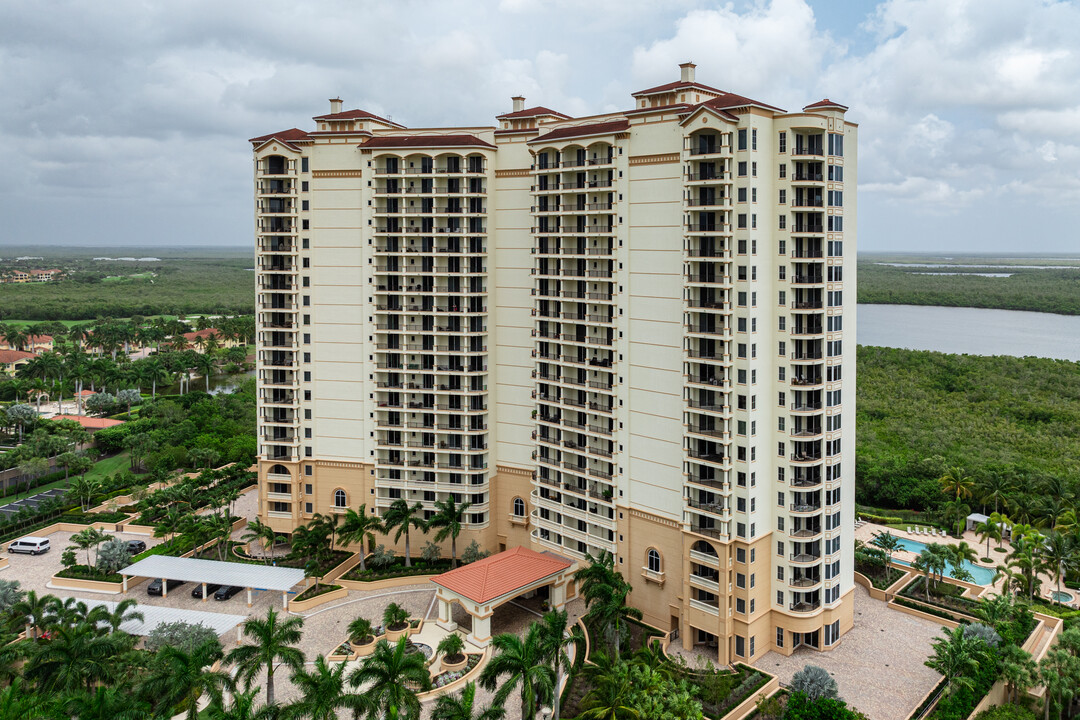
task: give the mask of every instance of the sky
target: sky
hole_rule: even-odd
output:
[[[631,92],[678,78],[678,63],[693,60],[700,82],[794,111],[825,96],[849,106],[848,119],[860,124],[859,247],[861,251],[1080,253],[1080,3],[1026,0],[755,0],[720,3],[689,0],[395,0],[247,1],[246,0],[0,2],[0,141],[5,151],[0,171],[0,254],[5,245],[161,246],[254,244],[250,137],[293,127],[312,129],[311,117],[328,112],[330,96],[412,127],[492,125],[516,94],[569,115],[586,115],[632,108]]]

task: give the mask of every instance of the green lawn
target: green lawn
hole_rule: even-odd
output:
[[[5,324],[22,327],[39,323],[45,321],[16,319],[14,320],[3,320]],[[65,325],[69,328],[76,325],[81,325],[94,322],[91,320],[59,320],[50,322],[59,322]],[[177,319],[177,315],[152,315],[145,316],[147,320],[159,317],[169,320]],[[199,317],[199,315],[192,314],[184,316],[189,319]],[[120,320],[126,321],[130,318],[116,318]]]
[[[87,473],[87,477],[103,478],[108,475],[113,475],[116,473],[130,468],[130,462],[129,453],[125,451],[112,457],[101,460],[97,462],[92,470]]]

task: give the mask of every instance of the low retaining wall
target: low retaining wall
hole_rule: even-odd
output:
[[[884,591],[875,587],[870,579],[860,573],[856,572],[855,571],[854,576],[855,583],[867,589],[870,596],[874,599],[888,602],[889,598]]]
[[[335,590],[323,593],[311,599],[298,601],[294,599],[290,599],[288,605],[288,611],[292,613],[298,613],[306,611],[323,604],[335,601],[346,597],[348,593],[348,588],[342,587]]]
[[[763,697],[769,697],[780,690],[780,682],[779,678],[759,669],[754,668],[763,674],[769,675],[771,679],[761,688],[755,693],[749,696],[742,702],[723,716],[723,720],[742,720],[750,715],[756,710],[759,699]]]
[[[411,585],[421,585],[429,582],[440,574],[432,574],[428,575],[417,575],[369,581],[360,581],[337,578],[334,583],[353,590],[386,590]]]
[[[441,695],[453,693],[475,678],[482,670],[485,666],[491,655],[491,647],[489,646],[484,649],[480,660],[474,668],[460,678],[439,688],[434,688],[429,691],[421,693],[417,693],[417,698],[422,702],[436,697]]]
[[[360,563],[361,556],[357,552],[350,556],[350,557],[328,572],[323,578],[324,581],[339,584],[343,584],[339,582],[340,577],[350,571]]]
[[[950,629],[954,629],[961,624],[957,621],[944,618],[899,604],[894,601],[889,601],[888,606],[892,609],[923,619],[932,621]],[[908,597],[904,599],[910,600]]]
[[[110,582],[61,577],[53,575],[48,585],[53,588],[61,589],[80,590],[95,592],[99,593],[118,594],[122,593],[123,587],[121,582]]]

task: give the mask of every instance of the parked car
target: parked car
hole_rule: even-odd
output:
[[[127,550],[130,555],[135,555],[145,551],[147,547],[145,542],[140,540],[127,540]]]
[[[214,594],[214,599],[218,601],[224,601],[231,598],[243,590],[244,588],[240,586],[220,586]]]
[[[158,578],[151,581],[147,587],[147,594],[153,596],[163,596],[162,585],[162,580]],[[168,590],[171,591],[185,584],[185,582],[183,581],[171,579],[168,582]]]
[[[38,555],[48,552],[51,547],[50,540],[47,538],[28,536],[9,543],[8,553],[22,553],[34,555]]]
[[[203,586],[201,583],[197,583],[191,594],[192,598],[203,599]],[[218,584],[206,584],[207,597],[214,593],[222,587]]]

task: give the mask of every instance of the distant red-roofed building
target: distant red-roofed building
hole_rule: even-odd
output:
[[[18,350],[8,349],[0,349],[0,373],[7,375],[13,375],[17,369],[21,367],[37,356],[32,353]]]
[[[79,423],[85,429],[90,432],[94,432],[99,430],[124,424],[124,421],[108,418],[91,417],[80,415],[72,415],[65,414],[61,415],[56,415],[51,418],[53,420],[71,420]]]
[[[233,339],[226,339],[217,328],[208,328],[206,329],[182,334],[187,346],[201,353],[206,346],[207,341],[214,339],[218,348],[222,347],[227,348],[236,346],[240,343]]]
[[[50,335],[32,335],[27,337],[26,341],[22,345],[21,349],[36,354],[49,351],[53,349],[53,337]],[[17,349],[2,336],[0,336],[0,350],[13,350]]]

